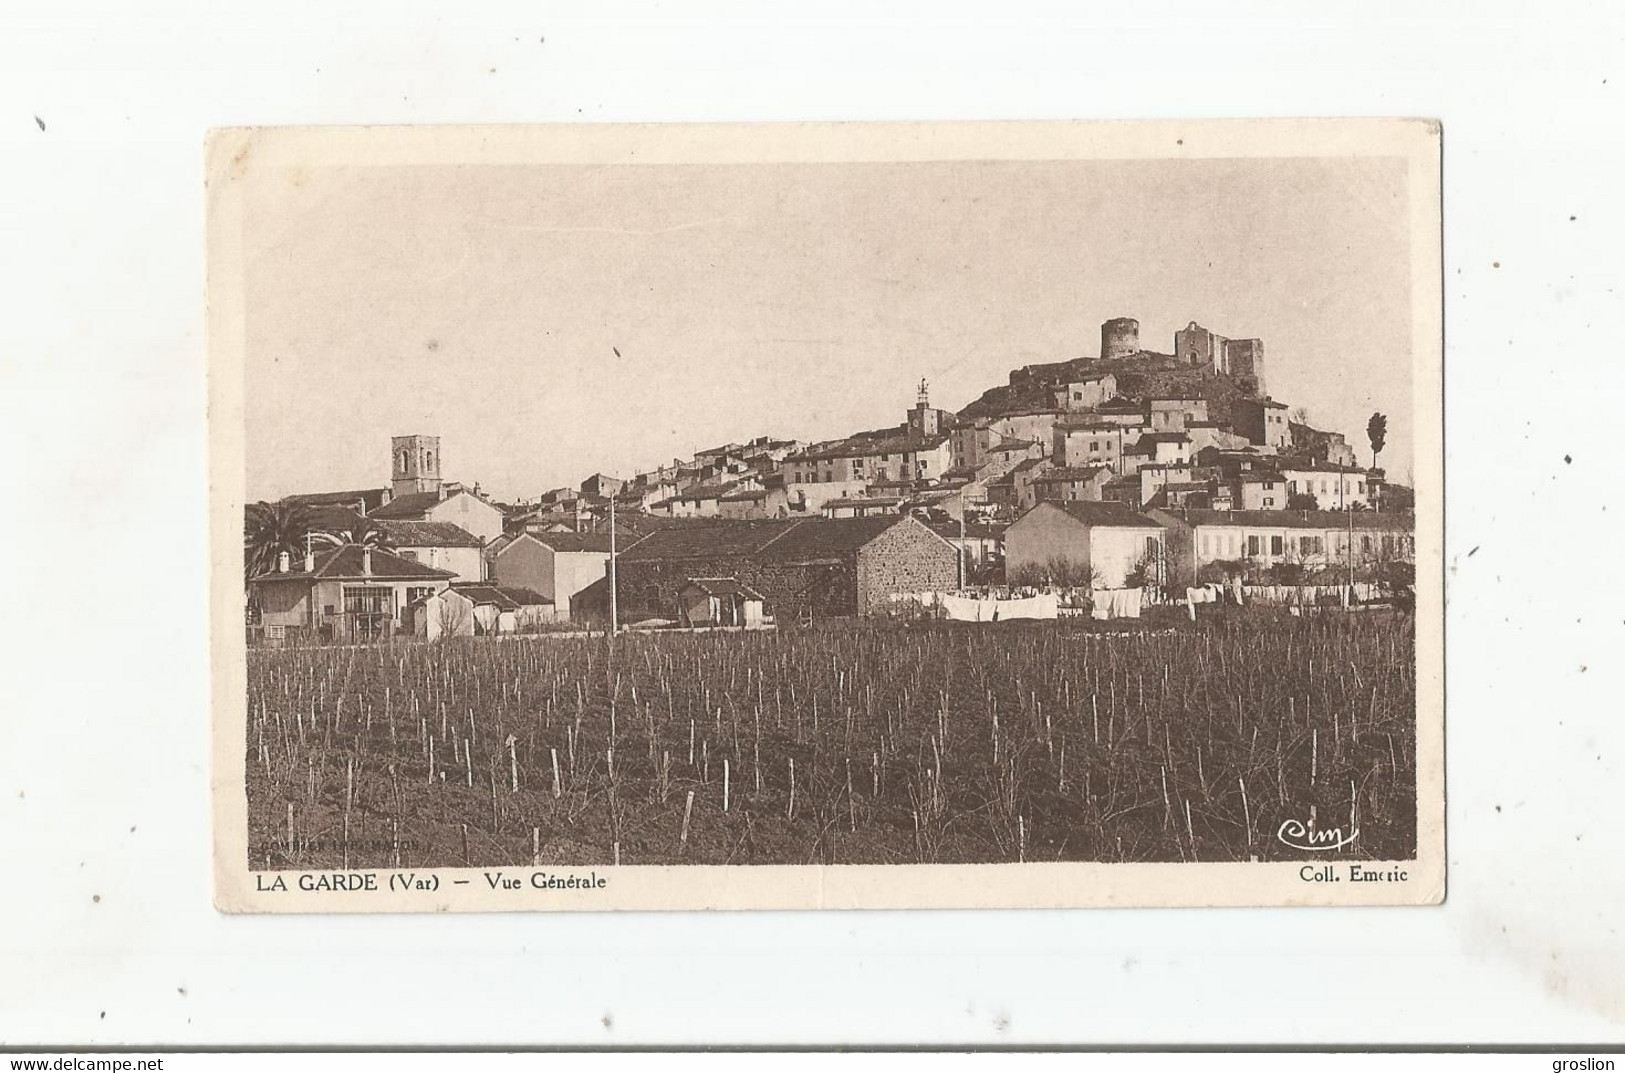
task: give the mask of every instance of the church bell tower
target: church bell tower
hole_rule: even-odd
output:
[[[438,436],[408,435],[392,437],[392,493],[394,497],[423,492],[439,492],[441,485],[441,462]]]

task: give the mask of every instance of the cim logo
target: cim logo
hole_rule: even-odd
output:
[[[1296,819],[1288,819],[1281,824],[1277,832],[1277,837],[1280,842],[1294,849],[1313,852],[1337,850],[1352,844],[1360,833],[1357,827],[1350,830],[1345,838],[1342,827],[1336,827],[1324,830],[1317,830],[1313,811],[1307,823]]]

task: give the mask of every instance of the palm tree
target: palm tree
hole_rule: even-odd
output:
[[[279,554],[286,553],[292,557],[304,555],[306,538],[310,531],[310,511],[305,505],[296,501],[284,499],[276,502],[259,502],[249,505],[245,512],[244,550],[245,570],[250,577],[274,570]]]
[[[317,542],[336,547],[354,545],[381,550],[389,550],[392,544],[386,532],[375,520],[363,516],[359,518],[351,528],[344,530],[326,530],[313,533],[313,539]]]
[[[1379,412],[1375,412],[1370,418],[1367,428],[1368,436],[1373,452],[1373,469],[1377,468],[1377,459],[1385,445],[1387,426],[1387,417]]]

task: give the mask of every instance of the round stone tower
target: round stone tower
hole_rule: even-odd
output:
[[[1135,318],[1120,317],[1105,321],[1101,327],[1101,341],[1100,356],[1101,360],[1112,360],[1129,356],[1140,351],[1138,336],[1139,324]]]

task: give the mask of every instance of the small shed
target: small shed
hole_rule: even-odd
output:
[[[481,634],[507,633],[552,621],[556,618],[554,601],[546,596],[523,587],[485,584],[473,585],[457,584],[450,591],[471,601],[475,632]]]
[[[760,594],[734,577],[714,578],[689,578],[679,593],[679,606],[682,617],[689,626],[737,626],[752,627],[762,625],[764,600]]]

